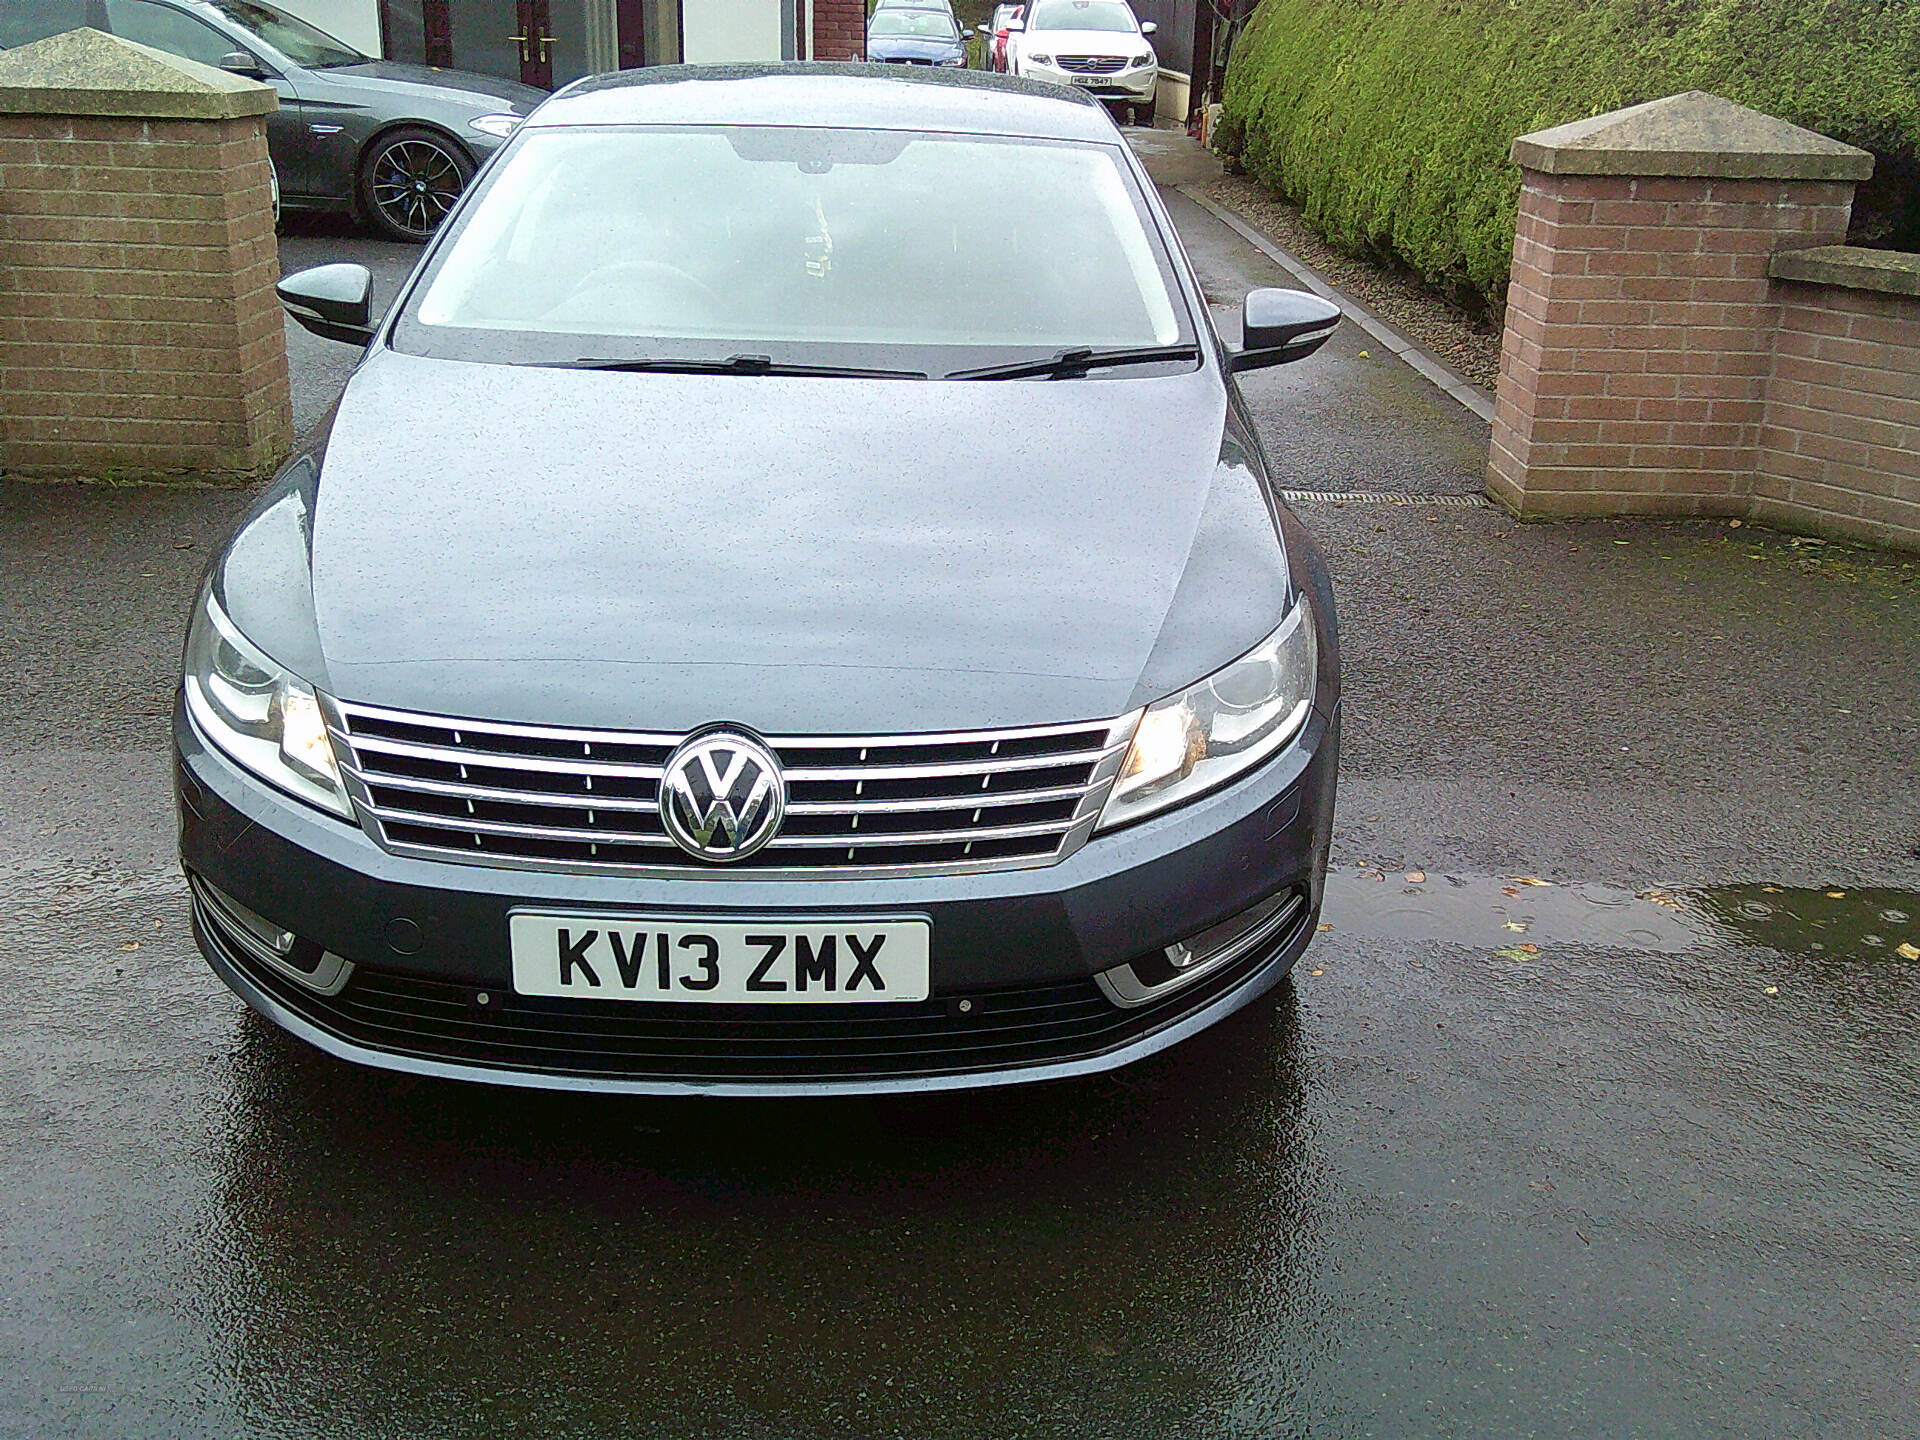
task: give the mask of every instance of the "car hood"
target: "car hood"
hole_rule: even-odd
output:
[[[354,375],[333,417],[307,521],[313,632],[323,687],[342,699],[465,717],[676,731],[727,720],[770,733],[893,733],[1040,724],[1116,716],[1205,674],[1255,644],[1285,611],[1288,578],[1268,489],[1229,422],[1223,382],[1211,369],[1173,377],[973,383],[609,373],[438,361],[380,352]]]
[[[867,59],[881,61],[895,58],[940,60],[950,58],[963,52],[963,44],[958,40],[911,36],[876,36],[868,41]]]
[[[515,82],[483,74],[394,61],[374,60],[310,72],[334,84],[380,94],[417,96],[422,88],[435,92],[433,98],[450,103],[470,103],[480,110],[495,111],[507,108],[496,102],[507,102],[517,113],[525,115],[547,98],[543,91]]]
[[[1140,36],[1111,31],[1048,30],[1022,33],[1021,43],[1029,50],[1051,55],[1129,56],[1151,49],[1148,41]]]

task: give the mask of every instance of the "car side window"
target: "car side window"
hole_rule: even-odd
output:
[[[222,58],[242,47],[194,17],[151,0],[105,0],[107,16],[113,33],[121,37],[179,57],[217,68]]]
[[[98,0],[39,0],[6,0],[0,6],[0,48],[12,48],[82,27],[105,28]]]

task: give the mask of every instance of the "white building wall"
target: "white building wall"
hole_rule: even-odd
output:
[[[683,0],[683,51],[685,63],[776,61],[783,59],[783,11],[791,12],[790,0]]]
[[[272,0],[277,7],[314,25],[368,55],[378,57],[383,54],[377,0]]]

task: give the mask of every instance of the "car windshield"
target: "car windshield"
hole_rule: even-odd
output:
[[[869,35],[877,37],[904,36],[951,40],[957,36],[954,24],[944,13],[901,9],[876,10],[869,23]]]
[[[958,134],[764,127],[647,127],[533,128],[511,145],[425,274],[394,334],[398,349],[450,358],[550,364],[570,360],[751,357],[937,373],[1073,349],[1192,345],[1192,330],[1155,227],[1115,145]]]
[[[1034,8],[1033,18],[1028,28],[1033,31],[1062,30],[1133,32],[1137,30],[1136,19],[1128,5],[1110,0],[1047,0]]]
[[[200,0],[203,4],[254,35],[295,65],[311,69],[321,69],[365,62],[368,57],[304,21],[258,0]]]

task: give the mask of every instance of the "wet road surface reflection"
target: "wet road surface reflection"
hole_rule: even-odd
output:
[[[1368,935],[1524,948],[1563,942],[1673,953],[1732,943],[1752,943],[1800,955],[1920,962],[1920,895],[1898,890],[1867,888],[1796,888],[1767,884],[1730,885],[1690,890],[1626,890],[1595,884],[1549,882],[1533,876],[1493,877],[1380,869],[1366,864],[1329,873],[1322,932],[1346,925]]]
[[[317,1054],[247,1015],[191,953],[175,878],[67,871],[18,877],[8,958],[17,1004],[0,1022],[4,1117],[19,1142],[0,1154],[0,1319],[14,1365],[0,1380],[0,1434],[1258,1436],[1900,1433],[1915,1344],[1912,1204],[1920,1072],[1909,1037],[1920,972],[1899,953],[1916,897],[1769,889],[1640,894],[1503,877],[1336,874],[1323,932],[1291,989],[1172,1053],[1105,1080],[921,1101],[647,1103],[505,1092],[361,1072]]]

